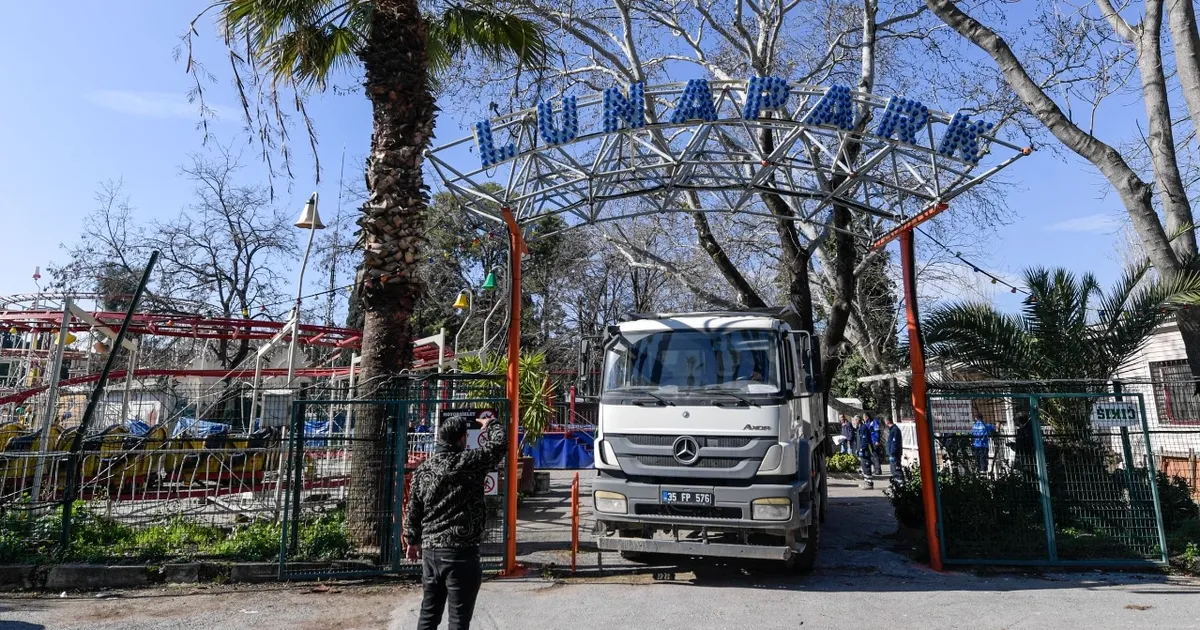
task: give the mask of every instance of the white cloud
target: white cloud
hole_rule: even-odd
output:
[[[1120,224],[1120,220],[1115,216],[1104,214],[1093,214],[1062,221],[1050,225],[1045,228],[1050,231],[1077,232],[1110,232],[1116,230]]]
[[[119,90],[101,90],[87,94],[86,98],[96,105],[120,113],[136,116],[160,118],[177,118],[200,119],[200,107],[198,103],[188,101],[187,97],[181,93]],[[228,108],[217,106],[209,106],[219,118],[227,119]]]

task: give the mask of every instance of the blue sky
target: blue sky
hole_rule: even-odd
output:
[[[100,182],[119,178],[142,219],[171,216],[190,201],[190,186],[177,172],[190,153],[203,150],[197,107],[186,100],[191,79],[173,52],[193,15],[208,3],[113,0],[102,3],[76,3],[50,26],[37,3],[17,3],[5,8],[11,27],[0,41],[0,80],[6,98],[0,99],[0,226],[0,295],[34,291],[33,268],[66,258],[59,244],[77,239],[80,220],[94,209],[93,196]],[[1091,269],[1105,283],[1117,277],[1120,262],[1114,248],[1125,212],[1093,167],[1072,155],[1061,157],[1044,150],[1018,162],[1005,177],[1014,184],[1007,200],[1014,212],[1013,224],[999,228],[997,236],[974,261],[989,270],[1015,276],[1022,267],[1032,265],[1065,266],[1080,272]],[[330,213],[337,194],[337,165],[344,149],[351,177],[360,177],[356,160],[368,151],[371,109],[357,90],[354,94],[318,96],[309,106],[320,137],[322,214]],[[210,129],[217,141],[245,148],[246,180],[266,179],[255,145],[244,145],[236,97],[230,84],[223,49],[207,18],[200,23],[202,47],[198,54],[222,79],[209,87],[209,101],[223,116]],[[314,187],[312,164],[305,139],[298,132],[293,139],[295,180],[275,179],[280,207],[298,211]],[[1108,105],[1099,119],[1101,132],[1133,128],[1128,119],[1143,116],[1139,100]],[[457,117],[443,118],[442,138],[462,136]],[[1011,307],[1016,302],[1006,294],[998,297],[1001,305]],[[918,238],[919,247],[934,247]]]

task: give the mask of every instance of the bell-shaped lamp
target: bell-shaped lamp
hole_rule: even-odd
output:
[[[453,304],[453,308],[461,310],[465,310],[469,308],[470,304],[468,293],[466,290],[460,292]]]
[[[496,276],[494,272],[489,271],[481,287],[484,290],[495,290],[497,286]]]
[[[326,227],[322,222],[319,216],[317,207],[318,203],[318,193],[314,192],[306,203],[299,218],[294,225],[299,228],[320,230]]]

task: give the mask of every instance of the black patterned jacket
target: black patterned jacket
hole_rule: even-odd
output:
[[[410,486],[407,511],[404,526],[404,541],[409,544],[419,540],[422,548],[461,549],[479,546],[484,533],[486,522],[486,509],[484,499],[484,484],[487,473],[495,469],[504,457],[507,447],[507,430],[504,422],[497,420],[489,423],[481,435],[480,449],[456,451],[439,442],[436,451],[415,470]]]

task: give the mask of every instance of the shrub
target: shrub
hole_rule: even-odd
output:
[[[345,512],[340,510],[322,516],[314,521],[305,523],[300,527],[299,546],[299,552],[302,557],[312,560],[328,560],[345,558],[353,549],[345,527]]]
[[[836,453],[827,460],[827,471],[837,473],[854,473],[859,467],[859,459],[853,455],[846,453]]]
[[[923,501],[923,495],[919,467],[915,466],[906,471],[906,475],[899,481],[894,481],[885,492],[891,502],[897,520],[902,526],[910,528],[918,528],[923,527],[925,523]]]
[[[1177,476],[1169,477],[1162,471],[1157,472],[1157,487],[1165,528],[1169,532],[1179,528],[1190,522],[1200,520],[1200,506],[1192,498],[1192,490],[1186,480]]]
[[[268,521],[254,521],[254,522],[234,528],[225,539],[216,543],[211,549],[212,554],[226,557],[232,559],[250,561],[264,561],[273,559],[278,557],[282,532],[281,525]]]
[[[203,525],[176,518],[165,524],[154,526],[135,532],[133,536],[133,544],[140,559],[153,560],[168,558],[184,558],[202,554],[213,545],[225,537],[225,532],[216,527]]]

